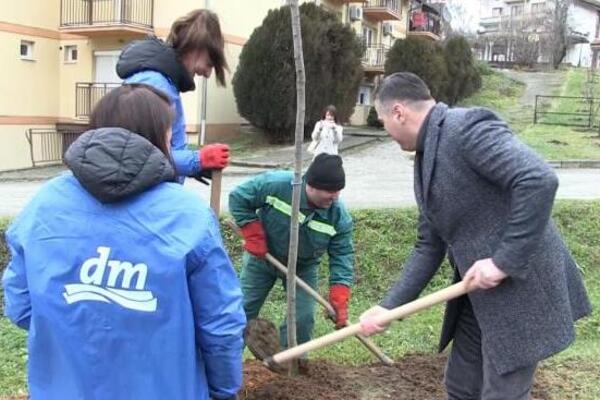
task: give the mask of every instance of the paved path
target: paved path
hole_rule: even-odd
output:
[[[397,144],[387,141],[344,155],[344,163],[347,174],[347,187],[342,193],[342,198],[350,208],[382,208],[410,206],[415,204],[413,191],[412,162],[408,156],[400,150]],[[571,170],[558,169],[557,173],[560,180],[558,198],[567,199],[600,199],[600,169],[587,170],[583,169]],[[0,182],[0,216],[12,216],[17,214],[41,186],[44,181],[10,182]],[[227,193],[238,184],[245,180],[249,176],[233,175],[225,175],[223,179],[223,188],[222,209],[227,210]],[[187,180],[185,186],[207,202],[209,198],[209,189],[193,180]]]
[[[536,95],[559,95],[560,89],[566,78],[566,71],[546,72],[529,72],[513,70],[502,70],[502,73],[513,79],[523,82],[526,86],[522,95],[514,109],[509,110],[505,116],[512,124],[531,124],[533,120],[534,107]]]

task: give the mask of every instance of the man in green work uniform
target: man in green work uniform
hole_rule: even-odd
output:
[[[345,176],[341,159],[338,155],[321,154],[315,158],[303,178],[301,189],[300,217],[297,275],[315,290],[318,285],[318,268],[321,258],[326,251],[329,255],[330,285],[329,300],[336,312],[336,327],[342,327],[347,323],[350,288],[353,281],[353,265],[354,253],[352,239],[352,218],[338,197],[345,184]],[[267,251],[286,265],[289,245],[293,171],[270,171],[262,174],[240,185],[231,192],[229,198],[229,209],[241,230],[245,241],[241,279],[245,311],[248,320],[256,318],[268,294],[277,279],[281,277],[285,288],[285,278],[264,260]],[[299,288],[297,292],[297,336],[299,344],[310,341],[314,324],[314,312],[315,300]],[[280,328],[280,339],[282,347],[287,347],[287,329],[285,321]]]

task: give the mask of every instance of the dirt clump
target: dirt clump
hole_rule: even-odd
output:
[[[261,399],[280,400],[372,400],[381,399],[414,400],[441,399],[445,397],[442,381],[445,357],[407,356],[391,367],[379,363],[361,366],[344,366],[321,360],[310,360],[306,373],[296,377],[290,377],[273,373],[254,360],[245,364],[245,384],[241,394],[241,400],[257,400]]]

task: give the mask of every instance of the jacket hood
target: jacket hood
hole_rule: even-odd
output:
[[[102,128],[85,132],[70,146],[65,155],[65,162],[83,187],[101,202],[108,203],[119,201],[129,196],[140,193],[164,181],[172,181],[176,175],[169,159],[156,147],[142,136],[121,128]]]
[[[180,92],[185,92],[195,90],[195,85],[193,77],[179,60],[174,49],[156,37],[152,37],[142,40],[133,41],[123,49],[116,67],[117,73],[120,78],[126,79],[136,73],[146,70],[154,70],[166,76],[173,82]]]

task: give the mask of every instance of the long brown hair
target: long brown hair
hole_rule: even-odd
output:
[[[224,53],[224,38],[222,34],[218,17],[214,12],[203,9],[198,9],[190,12],[186,15],[177,19],[172,25],[171,29],[166,41],[170,46],[174,48],[180,58],[187,53],[196,50],[200,51],[207,50],[216,75],[217,81],[221,86],[226,86],[225,79],[225,70],[229,71],[228,66]]]
[[[120,127],[140,135],[147,139],[170,159],[169,145],[167,141],[167,131],[171,128],[172,120],[172,113],[169,98],[162,92],[150,86],[143,84],[126,84],[108,92],[97,104],[90,115],[90,129],[95,129],[107,127]]]
[[[323,110],[321,119],[323,120],[326,118],[326,114],[329,112],[333,117],[335,123],[338,124],[337,111],[336,107],[333,105],[328,105]]]

